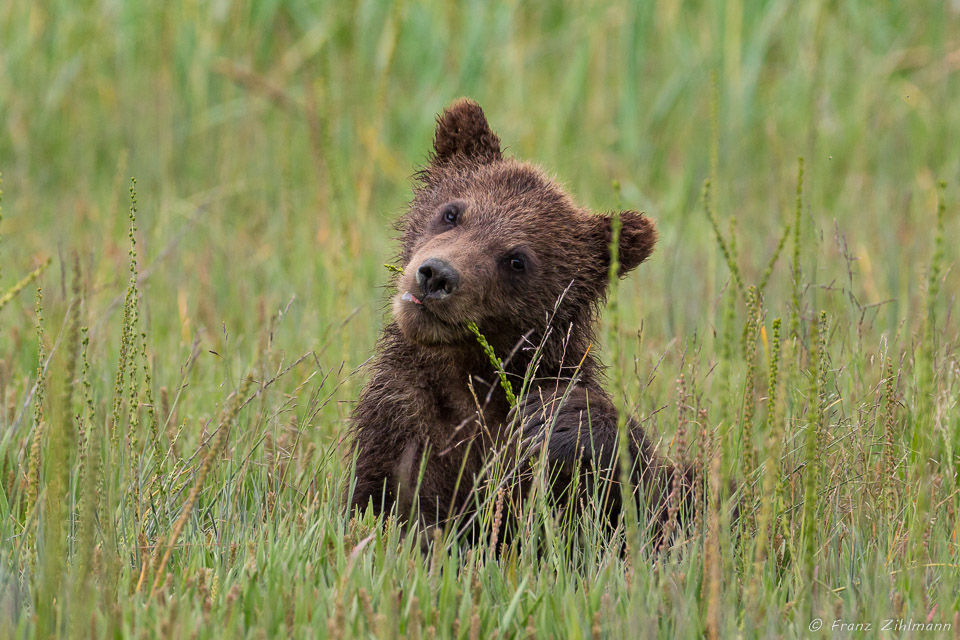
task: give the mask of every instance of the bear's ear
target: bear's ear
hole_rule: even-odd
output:
[[[622,211],[619,215],[621,225],[620,230],[618,255],[620,264],[618,275],[622,277],[642,263],[652,252],[657,239],[657,233],[654,221],[641,213],[633,211]],[[612,215],[604,215],[601,219],[603,231],[605,264],[609,265],[610,255],[610,245],[612,241]]]
[[[476,102],[467,98],[460,98],[448,107],[438,118],[434,141],[434,164],[441,164],[460,158],[480,163],[488,163],[502,159],[499,139],[490,129],[482,109]]]

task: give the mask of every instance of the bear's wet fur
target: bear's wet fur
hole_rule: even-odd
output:
[[[559,185],[534,166],[505,156],[478,103],[460,98],[438,118],[431,159],[419,173],[410,207],[400,221],[402,274],[398,278],[392,303],[393,319],[385,328],[370,366],[370,378],[352,415],[352,454],[356,456],[355,478],[348,492],[348,509],[359,512],[371,505],[375,512],[409,518],[415,509],[422,529],[466,521],[478,502],[472,492],[490,484],[485,466],[497,454],[528,466],[532,456],[511,455],[518,446],[544,446],[554,494],[563,497],[575,471],[584,475],[583,487],[602,479],[606,510],[615,521],[621,509],[617,457],[618,412],[603,386],[602,366],[596,359],[594,328],[608,288],[612,216],[596,214],[578,206]],[[630,454],[635,464],[631,482],[654,524],[666,521],[667,503],[689,502],[692,472],[675,467],[657,455],[639,423],[629,420]],[[638,212],[620,212],[619,276],[625,275],[651,255],[657,236],[654,222]],[[518,394],[533,362],[533,379],[517,411],[512,411],[496,370],[468,326],[472,321],[504,362],[505,372]],[[519,469],[509,495],[523,500],[525,469]]]

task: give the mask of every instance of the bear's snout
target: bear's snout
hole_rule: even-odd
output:
[[[439,299],[451,294],[458,288],[460,276],[456,269],[446,261],[438,258],[429,258],[420,265],[416,273],[416,281],[424,297],[430,299]]]

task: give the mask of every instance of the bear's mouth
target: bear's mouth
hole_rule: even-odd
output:
[[[429,298],[422,299],[409,290],[404,291],[394,299],[394,316],[403,334],[411,341],[426,346],[438,346],[457,342],[464,336],[465,330],[458,320],[456,310],[447,308],[443,304],[435,305],[439,301]]]
[[[420,300],[410,292],[406,290],[402,295],[400,299],[405,302],[411,302],[417,305],[423,305],[423,302]]]

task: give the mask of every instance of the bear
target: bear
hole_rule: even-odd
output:
[[[618,464],[618,410],[603,386],[603,367],[595,356],[595,328],[610,280],[613,215],[594,213],[578,205],[563,188],[534,165],[506,157],[479,104],[461,97],[438,116],[431,156],[416,176],[412,201],[398,222],[401,267],[392,287],[392,319],[384,328],[369,366],[370,376],[351,415],[351,454],[354,473],[344,501],[354,515],[372,506],[374,513],[419,519],[421,532],[470,520],[492,458],[500,454],[529,467],[532,457],[515,455],[522,444],[545,457],[554,497],[569,499],[568,487],[603,482],[604,509],[614,522],[622,510]],[[689,502],[692,473],[661,458],[639,424],[630,418],[627,423],[632,485],[654,523],[664,523],[680,501]],[[618,277],[627,275],[651,255],[658,236],[654,221],[640,212],[619,212]],[[528,386],[514,407],[500,379],[501,373],[515,390]],[[503,362],[497,367],[471,328],[471,323]],[[511,490],[521,502],[526,490],[521,469]],[[572,483],[578,473],[586,482]]]

